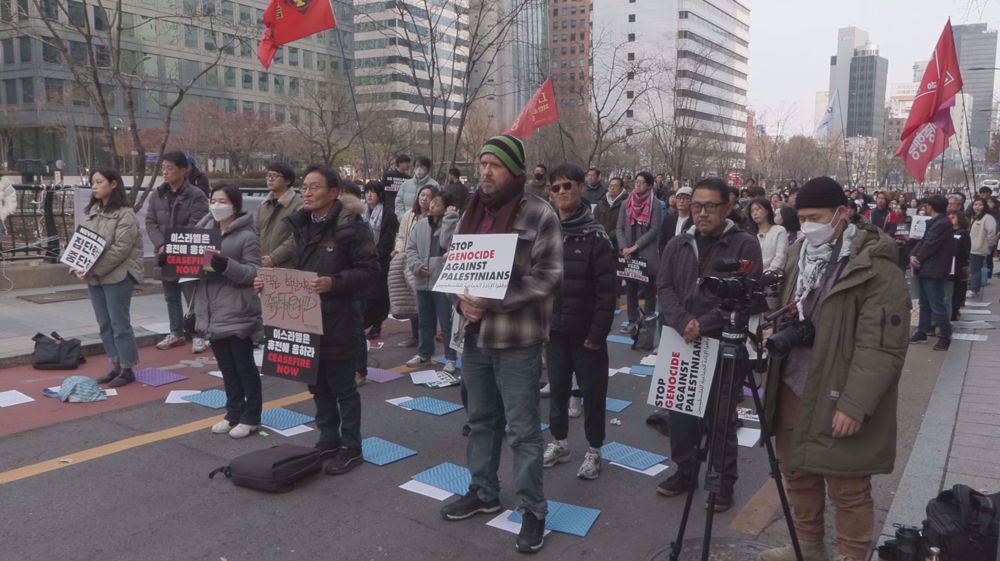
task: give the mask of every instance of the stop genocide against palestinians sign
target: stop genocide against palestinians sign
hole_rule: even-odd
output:
[[[662,332],[655,368],[648,396],[648,403],[660,408],[701,417],[705,414],[718,356],[719,343],[717,339],[703,337],[690,344],[685,343],[682,337],[672,328],[664,328]]]
[[[517,234],[471,234],[454,236],[441,273],[432,291],[455,294],[463,294],[467,291],[472,296],[502,300],[505,296],[510,279],[517,242]]]

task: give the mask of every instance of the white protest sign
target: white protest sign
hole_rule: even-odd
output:
[[[517,234],[473,234],[469,235],[454,235],[442,271],[433,289],[436,292],[456,294],[464,294],[467,290],[471,296],[502,300],[505,296],[510,279],[517,242]]]
[[[70,239],[60,261],[75,270],[81,270],[86,273],[91,269],[105,249],[107,241],[95,232],[82,226],[78,226],[75,232]]]
[[[931,217],[927,216],[913,216],[912,218],[909,239],[922,239],[926,231],[927,223]]]
[[[662,332],[656,363],[647,401],[654,406],[703,418],[707,406],[715,371],[720,341],[716,339],[703,337],[691,344],[685,343],[682,337],[672,328],[664,328]]]

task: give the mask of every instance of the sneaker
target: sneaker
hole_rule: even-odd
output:
[[[674,474],[656,486],[656,490],[658,494],[668,497],[674,497],[689,492],[695,486],[695,482],[688,477],[683,477],[679,474]]]
[[[160,350],[167,350],[174,347],[179,346],[184,344],[184,340],[183,336],[179,336],[174,333],[169,334],[156,344],[156,348]]]
[[[323,460],[331,458],[335,456],[337,452],[343,445],[338,441],[336,442],[321,442],[323,441],[315,443],[314,448],[320,451],[320,458]]]
[[[502,506],[498,498],[491,501],[482,501],[474,490],[471,490],[463,496],[445,505],[441,510],[441,515],[445,520],[454,521],[463,520],[481,513],[495,513],[502,510]]]
[[[599,448],[590,447],[586,453],[583,462],[577,472],[577,477],[581,479],[590,480],[597,479],[600,473],[602,462]]]
[[[363,462],[362,451],[360,448],[352,448],[342,447],[326,465],[324,470],[327,475],[340,475],[345,474],[358,466]]]
[[[813,542],[800,540],[799,544],[803,559],[803,561],[828,561],[825,545],[821,542]],[[758,556],[757,561],[795,561],[796,557],[792,545],[787,545],[765,551]]]
[[[365,385],[367,382],[367,376],[360,372],[356,372],[354,377],[356,386],[359,387]]]
[[[541,387],[540,392],[540,397],[545,398],[546,398],[550,397],[551,391],[550,383],[546,382],[545,385]]]
[[[918,331],[911,336],[910,340],[910,344],[921,344],[926,343],[928,339],[926,334],[922,332]]]
[[[125,368],[119,375],[109,382],[108,386],[112,388],[117,388],[129,384],[135,380],[134,372],[129,368]]]
[[[211,432],[214,434],[227,434],[233,429],[234,425],[227,420],[223,419],[211,427]]]
[[[207,340],[203,338],[199,337],[194,337],[192,344],[192,352],[196,354],[202,353],[208,349],[209,345]]]
[[[412,368],[429,364],[430,362],[430,358],[426,358],[418,354],[413,356],[410,360],[405,363],[406,367]]]
[[[117,366],[113,370],[103,376],[100,377],[95,380],[97,384],[105,384],[110,382],[116,377],[120,374],[121,370]]]
[[[399,348],[411,348],[416,347],[418,342],[415,338],[408,338],[404,340],[397,343],[396,346]]]
[[[229,436],[235,439],[241,439],[249,436],[260,429],[260,425],[252,425],[240,423],[238,424],[229,431]]]
[[[552,467],[559,463],[569,462],[570,456],[570,449],[566,440],[556,440],[548,444],[544,450],[543,459],[543,467]]]
[[[734,501],[732,494],[724,495],[717,494],[715,497],[714,508],[714,513],[720,513],[725,512],[732,508]],[[710,503],[706,500],[705,506],[706,510],[710,508]]]
[[[949,349],[951,340],[951,338],[939,337],[936,343],[933,347],[933,351],[946,351]]]
[[[522,515],[522,524],[516,542],[516,548],[518,552],[525,553],[536,553],[542,548],[544,541],[545,519],[538,519],[533,512],[524,512]]]
[[[569,417],[574,418],[578,418],[583,414],[582,405],[582,398],[575,396],[571,396],[569,403],[568,412]]]
[[[453,374],[456,370],[456,362],[451,360],[447,360],[443,368],[443,371],[448,374]]]

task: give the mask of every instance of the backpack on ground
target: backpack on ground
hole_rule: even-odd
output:
[[[630,325],[631,336],[633,340],[632,350],[652,351],[658,348],[660,336],[660,324],[658,314],[655,312],[648,314],[641,309],[639,319]]]
[[[36,369],[45,370],[70,370],[75,369],[81,364],[85,362],[81,349],[81,343],[78,338],[64,339],[56,332],[52,332],[51,336],[39,333],[31,338],[35,343],[31,361],[32,366]]]
[[[281,493],[290,491],[297,482],[319,472],[321,468],[320,450],[288,444],[282,444],[245,454],[232,460],[229,465],[217,468],[208,475],[211,480],[217,473],[222,473],[236,485],[267,492]]]
[[[923,524],[924,548],[934,546],[941,549],[941,561],[996,561],[1000,523],[1000,517],[997,513],[997,503],[1000,499],[1000,492],[989,496],[978,492],[965,485],[957,484],[949,490],[943,491],[928,503],[926,510],[926,519]]]

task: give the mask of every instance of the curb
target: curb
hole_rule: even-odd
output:
[[[81,342],[81,352],[83,356],[88,357],[104,354],[103,344],[98,333],[93,333],[76,336],[69,336],[69,338],[78,338]],[[135,328],[135,335],[137,346],[141,348],[155,345],[156,342],[164,335],[141,328]],[[0,357],[0,369],[31,364],[32,352]]]

